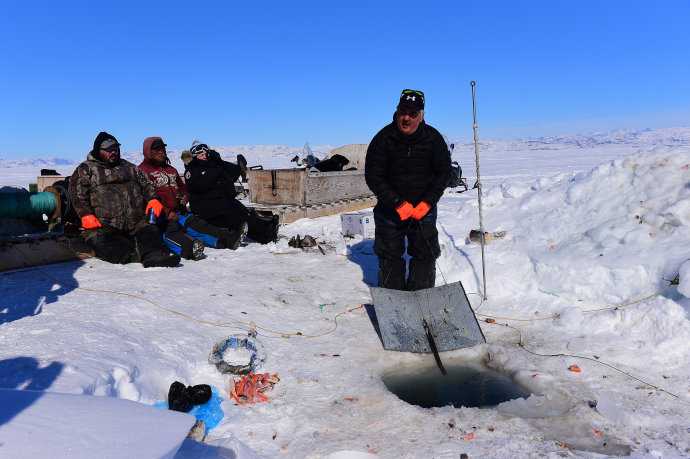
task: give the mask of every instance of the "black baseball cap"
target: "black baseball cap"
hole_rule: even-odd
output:
[[[420,91],[408,89],[404,89],[401,94],[399,103],[397,107],[407,106],[414,108],[418,110],[424,110],[425,102],[424,93]]]
[[[158,150],[163,148],[167,146],[161,139],[155,139],[151,144],[150,148],[152,149],[150,150]]]

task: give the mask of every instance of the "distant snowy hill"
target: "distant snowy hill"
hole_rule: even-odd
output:
[[[0,159],[0,168],[30,167],[39,168],[52,168],[60,166],[72,165],[76,161],[55,157],[43,157],[39,158],[26,158],[4,159]]]
[[[529,138],[510,140],[482,140],[480,131],[479,136],[480,153],[485,151],[558,150],[576,148],[596,148],[619,145],[626,145],[640,148],[658,146],[679,146],[690,145],[690,127],[676,127],[642,131],[632,130],[618,130],[577,135]],[[455,143],[455,151],[462,151],[474,148],[474,141],[461,141]]]
[[[293,147],[278,145],[236,145],[232,146],[210,146],[219,152],[224,159],[234,162],[238,154],[244,155],[247,159],[250,166],[259,164],[270,167],[290,167],[290,160],[296,155],[303,156],[304,147]],[[4,159],[0,158],[0,168],[31,167],[38,169],[43,168],[53,168],[63,166],[75,167],[86,158],[86,152],[83,157],[75,160],[53,157]],[[121,157],[135,164],[139,164],[143,158],[142,150],[123,152]],[[325,156],[335,147],[327,146],[311,146],[311,150],[319,159]],[[172,162],[177,168],[177,163],[182,164],[180,158],[183,149],[168,149],[168,155]]]
[[[493,178],[501,181],[512,175],[523,179],[528,175],[544,174],[551,170],[560,172],[564,171],[563,157],[572,163],[568,168],[585,166],[592,167],[600,162],[603,154],[609,157],[631,154],[641,149],[664,147],[690,146],[690,127],[677,127],[643,131],[623,130],[581,135],[502,140],[482,140],[480,131],[479,151],[482,167],[505,161],[505,153],[527,157],[538,157],[538,161],[529,164],[539,164],[539,170],[516,170]],[[86,157],[86,152],[82,158],[74,160],[53,157],[10,159],[0,159],[0,186],[16,186],[28,188],[29,183],[35,183],[41,168],[54,169],[61,175],[71,175],[78,164]],[[306,156],[305,148],[279,145],[241,145],[221,146],[211,145],[226,160],[235,162],[238,154],[244,155],[250,167],[261,165],[265,169],[290,168],[296,165],[290,160],[296,156],[302,158]],[[467,177],[472,177],[475,163],[473,141],[450,141],[454,143],[453,160],[458,161]],[[180,157],[183,149],[169,149],[168,154],[173,166],[183,173],[184,166]],[[336,147],[326,146],[309,146],[316,158],[322,159]],[[123,152],[122,158],[139,165],[143,158],[142,151]],[[588,157],[589,161],[583,161],[582,156]],[[492,177],[482,177],[491,181]]]
[[[576,148],[598,148],[607,146],[626,145],[633,147],[679,146],[690,145],[690,127],[676,127],[641,131],[633,130],[618,130],[577,135],[531,138],[508,140],[487,140],[481,138],[481,129],[479,133],[480,152],[487,151],[558,150]],[[303,156],[304,148],[279,145],[233,145],[229,146],[210,146],[220,152],[223,158],[235,162],[237,154],[245,155],[250,166],[260,164],[266,167],[291,167],[290,160],[296,155]],[[38,169],[77,165],[84,159],[72,160],[54,157],[36,158],[0,159],[0,168],[31,167]],[[454,143],[456,152],[467,151],[474,151],[474,143],[470,140],[450,140]],[[335,146],[311,146],[313,153],[319,158],[324,158]],[[142,151],[123,152],[123,158],[136,164],[142,161]],[[183,149],[176,149],[167,151],[172,163],[177,167],[182,162],[178,159]]]

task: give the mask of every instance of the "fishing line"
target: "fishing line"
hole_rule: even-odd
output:
[[[642,383],[655,389],[666,393],[676,398],[680,398],[680,397],[662,388],[643,380],[612,365],[596,359],[584,356],[561,353],[557,354],[541,354],[527,349],[523,343],[521,331],[517,328],[507,324],[501,324],[494,322],[489,324],[504,326],[513,329],[518,333],[519,341],[517,344],[523,350],[533,355],[543,357],[566,357],[589,360],[590,361],[595,362],[608,367]]]
[[[424,234],[422,225],[421,220],[417,220],[418,225],[421,238],[423,239],[427,246],[431,255],[434,259],[434,269],[437,265],[437,261],[433,250]],[[436,321],[433,314],[432,314],[430,301],[429,300],[429,292],[426,288],[426,298],[428,313],[433,325],[434,331],[438,328]],[[439,271],[444,281],[444,284],[447,285],[445,277],[439,266]],[[435,348],[435,343],[433,344],[429,343]],[[421,310],[421,303],[420,305],[420,312]],[[445,374],[444,370],[441,371]],[[442,365],[439,366],[442,368]],[[419,298],[418,301],[419,304]]]

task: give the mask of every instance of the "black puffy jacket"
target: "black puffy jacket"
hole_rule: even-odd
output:
[[[190,201],[191,212],[204,218],[210,218],[222,215],[228,210],[229,204],[236,196],[234,184],[237,180],[241,172],[237,165],[222,160],[218,154],[209,153],[208,160],[194,159],[186,165],[185,179]]]
[[[451,164],[450,153],[442,136],[436,129],[422,121],[415,133],[408,137],[401,135],[395,120],[375,135],[368,147],[365,166],[365,175],[366,183],[381,203],[392,209],[394,209],[406,201],[415,206],[423,200],[432,207],[436,205],[448,184],[451,173]]]

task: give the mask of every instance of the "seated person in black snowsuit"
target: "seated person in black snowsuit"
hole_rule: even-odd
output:
[[[241,202],[236,199],[235,182],[241,177],[246,178],[244,171],[237,165],[223,160],[218,152],[209,148],[206,144],[195,143],[190,150],[193,159],[185,165],[185,179],[189,197],[191,211],[205,220],[212,225],[234,231],[245,231],[248,237],[260,243],[267,243],[277,240],[278,222],[278,216],[266,218],[251,213]]]
[[[114,136],[102,131],[95,139],[93,147],[86,160],[77,167],[69,181],[69,194],[73,206],[80,218],[84,229],[82,236],[98,257],[108,262],[125,264],[137,260],[147,267],[174,267],[181,261],[179,255],[165,255],[160,232],[156,225],[147,223],[146,213],[152,208],[155,215],[160,215],[163,207],[158,199],[154,185],[136,165],[120,158],[120,145]]]
[[[365,173],[366,183],[379,200],[374,208],[375,230],[374,250],[379,260],[378,278],[380,287],[401,290],[417,290],[434,287],[435,279],[435,261],[440,253],[436,224],[437,210],[436,206],[448,183],[451,173],[450,153],[442,136],[438,131],[424,122],[424,95],[421,91],[403,90],[393,121],[376,134],[370,143],[366,154]],[[409,274],[406,280],[406,263],[403,257],[406,249],[409,256]]]

